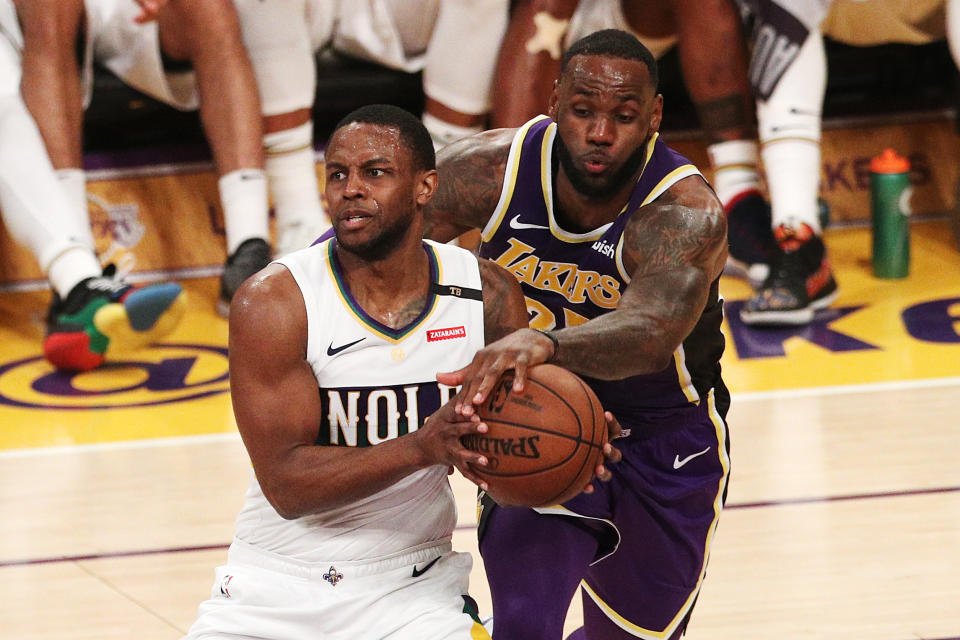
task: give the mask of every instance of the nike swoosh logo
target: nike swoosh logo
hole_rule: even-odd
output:
[[[357,344],[366,339],[364,337],[354,341],[334,348],[332,343],[328,346],[327,353],[328,356],[333,356],[343,351],[348,348]]]
[[[510,219],[509,224],[510,227],[517,230],[530,229],[536,229],[549,230],[548,226],[539,225],[533,224],[523,223],[519,221],[519,215],[515,215],[514,217]]]
[[[434,564],[440,560],[440,556],[432,560],[421,569],[419,571],[415,564],[412,573],[412,577],[416,578],[422,575],[430,569]]]
[[[682,460],[679,459],[679,455],[676,455],[673,464],[674,470],[679,469],[695,458],[705,454],[711,449],[708,445],[704,450],[690,455],[686,457]]]
[[[771,132],[777,133],[778,132],[794,130],[803,130],[808,128],[803,125],[785,125],[781,126],[777,126],[771,127]]]

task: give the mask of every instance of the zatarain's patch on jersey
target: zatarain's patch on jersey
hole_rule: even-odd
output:
[[[227,348],[192,344],[168,344],[154,346],[136,352],[127,357],[114,359],[97,369],[86,372],[55,371],[42,357],[33,357],[0,365],[0,405],[23,408],[77,410],[120,409],[174,403],[226,393],[229,389]]]
[[[429,330],[427,332],[427,342],[433,342],[463,338],[467,338],[466,327],[461,325],[461,326]]]

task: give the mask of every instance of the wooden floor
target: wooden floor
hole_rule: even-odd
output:
[[[960,639],[960,257],[943,222],[914,226],[914,264],[909,280],[877,281],[869,273],[869,233],[862,229],[830,231],[828,238],[842,291],[837,307],[804,332],[748,331],[731,316],[724,328],[729,340],[723,370],[735,397],[729,416],[733,469],[727,510],[722,516],[705,585],[686,637],[694,640],[798,638],[896,640]],[[217,283],[213,278],[187,282],[192,306],[186,324],[165,343],[109,370],[76,376],[55,388],[37,349],[45,293],[0,294],[0,552],[0,637],[5,640],[108,639],[169,640],[185,633],[212,584],[213,568],[222,562],[251,469],[234,427],[224,379],[226,325],[211,312]],[[472,487],[454,477],[461,512],[455,547],[476,551]],[[151,389],[151,375],[186,358],[194,364],[179,389]],[[471,589],[485,615],[490,613],[489,597],[477,554]],[[745,284],[730,280],[722,284],[730,311],[748,294]],[[574,605],[567,626],[575,629],[580,610]]]

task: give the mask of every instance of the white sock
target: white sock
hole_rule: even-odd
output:
[[[739,196],[748,192],[759,191],[758,156],[758,145],[756,141],[742,140],[732,140],[709,145],[707,150],[714,173],[712,184],[722,204],[726,207]]]
[[[430,134],[436,151],[451,143],[479,132],[483,131],[483,127],[479,126],[462,126],[449,123],[426,112],[422,114],[422,122]]]
[[[794,229],[801,223],[807,223],[818,236],[821,232],[818,205],[818,195],[820,172],[820,145],[813,140],[801,139],[783,139],[764,145],[761,153],[766,173],[772,211],[772,224],[774,229],[783,224]]]
[[[762,146],[761,152],[772,211],[772,223],[774,228],[784,225],[796,229],[800,223],[807,223],[818,235],[821,231],[817,199],[819,191],[820,166],[821,109],[826,85],[827,67],[822,35],[817,31],[811,31],[792,64],[787,68],[770,97],[757,103],[758,132]]]
[[[268,205],[266,175],[262,169],[237,169],[224,175],[218,181],[218,185],[225,223],[227,251],[228,255],[233,253],[246,240],[253,238],[261,238],[269,242]]]
[[[86,231],[86,239],[90,247],[95,247],[95,241],[92,233],[87,198],[85,170],[78,168],[56,169],[55,174],[68,199],[73,206],[77,215],[78,227]]]
[[[266,157],[265,169],[271,198],[276,218],[277,244],[276,255],[283,255],[297,249],[307,246],[331,226],[322,205],[316,172],[315,156],[312,145],[312,123],[308,122],[295,128],[267,134],[264,138]]]
[[[90,277],[99,277],[102,273],[101,266],[94,253],[86,248],[74,247],[58,255],[50,264],[47,273],[49,282],[54,290],[63,298],[81,281]]]
[[[36,125],[19,96],[0,97],[0,213],[7,229],[13,238],[32,252],[42,270],[49,274],[54,262],[67,252],[87,254],[83,260],[71,258],[72,267],[68,270],[58,270],[56,282],[52,282],[57,291],[65,293],[80,279],[101,274],[100,265],[95,256],[88,218],[76,210],[53,169]]]

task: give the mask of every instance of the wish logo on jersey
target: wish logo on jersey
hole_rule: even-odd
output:
[[[431,381],[419,383],[380,387],[320,388],[322,420],[316,441],[317,445],[334,446],[365,447],[375,445],[416,431],[426,418],[435,412],[457,392],[457,388]]]
[[[0,405],[23,408],[74,410],[118,409],[166,404],[223,394],[229,392],[227,348],[192,344],[163,344],[141,350],[127,358],[110,361],[94,371],[82,372],[54,371],[41,356],[14,361],[0,366]]]

